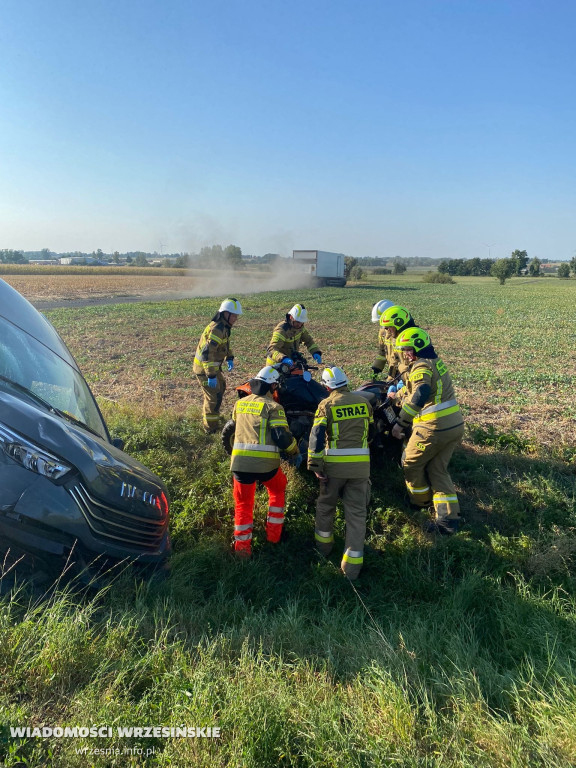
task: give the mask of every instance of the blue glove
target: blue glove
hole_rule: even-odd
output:
[[[405,385],[401,378],[397,383],[396,388],[397,391],[404,387]]]
[[[303,458],[301,453],[299,453],[295,455],[290,457],[290,464],[296,468],[297,469],[301,466]]]
[[[313,354],[313,358],[319,365],[322,361],[321,356],[321,354],[317,352]]]
[[[293,360],[292,359],[288,357],[284,357],[281,362],[281,364],[286,364],[290,366],[294,365],[293,364]]]
[[[233,370],[234,366],[234,361],[231,359],[230,359],[226,361],[227,363],[227,368],[229,372]]]
[[[397,392],[397,388],[395,385],[391,385],[388,389],[387,391],[387,395],[389,395]]]
[[[208,385],[209,388],[216,389],[218,385],[218,382],[216,377],[208,377],[207,381]]]

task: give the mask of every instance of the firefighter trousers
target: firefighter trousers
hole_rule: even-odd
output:
[[[403,468],[406,485],[411,502],[422,507],[428,506],[433,502],[436,520],[455,520],[459,518],[460,508],[455,488],[448,470],[448,465],[454,451],[462,440],[465,428],[462,424],[445,430],[428,429],[419,425],[415,426],[407,444],[403,460]]]
[[[235,506],[234,548],[236,552],[247,555],[251,554],[251,547],[253,528],[253,513],[255,497],[256,482],[248,483],[240,483],[235,477],[233,491]],[[271,479],[262,482],[268,493],[269,502],[266,526],[266,534],[268,542],[279,543],[284,523],[285,491],[288,480],[280,467],[275,474]]]
[[[208,385],[208,377],[204,374],[196,374],[202,389],[204,401],[203,402],[203,424],[205,431],[211,433],[217,431],[220,424],[220,415],[219,413],[226,388],[226,381],[221,371],[218,371],[216,376],[217,384],[217,388],[210,388]]]
[[[370,497],[370,478],[352,479],[329,477],[327,481],[320,483],[320,490],[316,505],[315,534],[316,546],[321,553],[327,556],[331,552],[334,539],[333,535],[334,517],[338,498],[342,497],[346,524],[345,549],[340,568],[351,580],[357,578],[362,568],[366,527],[367,508]]]

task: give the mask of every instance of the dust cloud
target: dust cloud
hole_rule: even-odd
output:
[[[185,292],[188,297],[202,297],[260,293],[270,291],[310,288],[315,287],[315,281],[311,275],[283,265],[271,265],[271,271],[258,270],[246,271],[216,270],[190,270],[186,280],[193,278],[195,284],[192,288],[188,286]]]

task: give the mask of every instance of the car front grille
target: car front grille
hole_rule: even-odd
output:
[[[68,490],[84,517],[94,536],[103,541],[121,546],[126,546],[145,551],[154,551],[159,548],[166,531],[169,516],[154,506],[148,506],[147,510],[152,516],[148,517],[115,508],[91,496],[83,485],[78,484]]]

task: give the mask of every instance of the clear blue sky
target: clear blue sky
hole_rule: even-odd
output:
[[[3,0],[0,19],[0,249],[195,251],[207,243],[238,244],[245,253],[279,252],[288,256],[293,248],[334,250],[356,256],[501,257],[515,248],[527,249],[530,256],[570,259],[576,251],[576,4],[571,0],[289,0]]]

